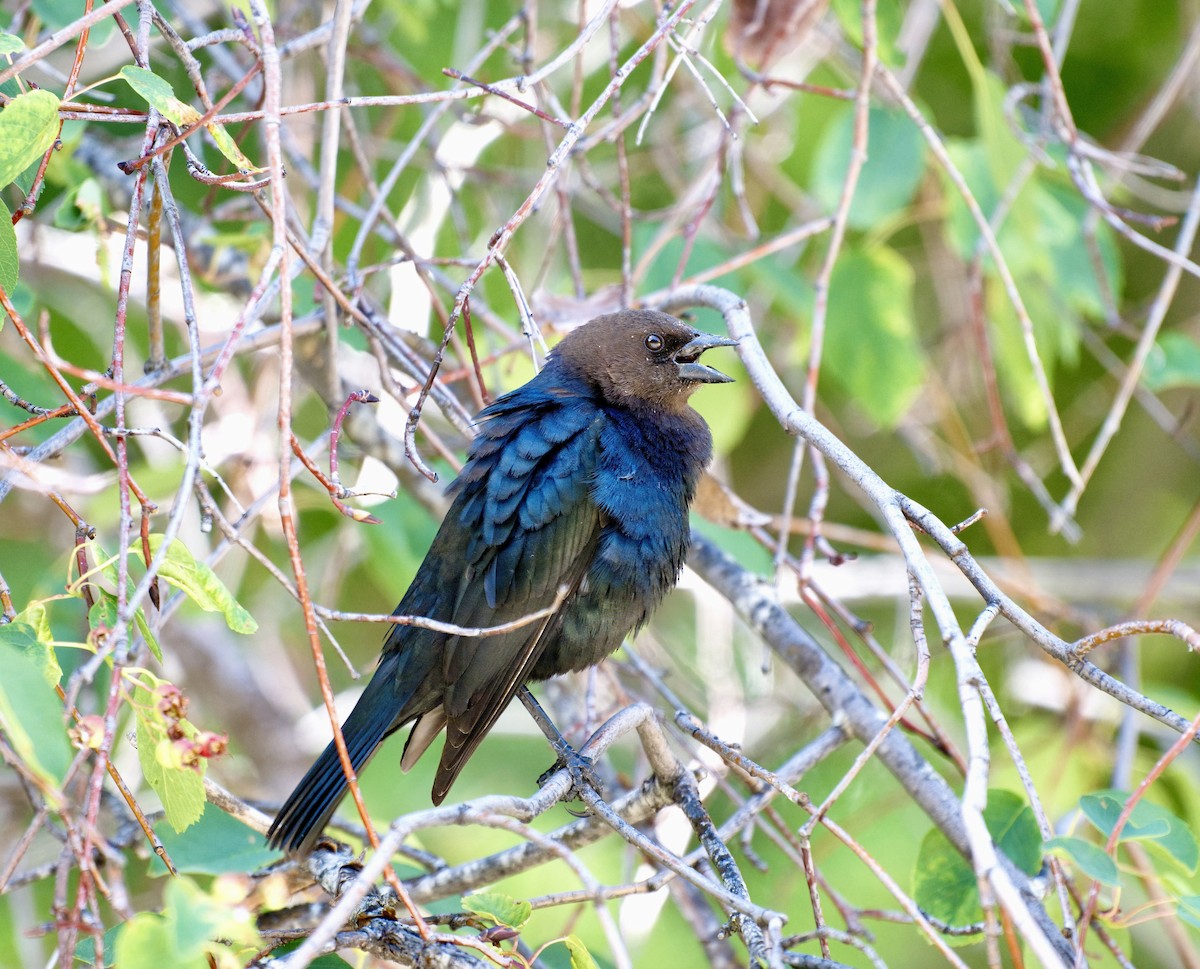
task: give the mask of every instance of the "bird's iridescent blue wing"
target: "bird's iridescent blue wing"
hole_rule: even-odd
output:
[[[522,402],[519,414],[487,413],[469,463],[460,478],[451,515],[467,538],[466,567],[459,580],[451,622],[469,628],[490,627],[518,620],[552,606],[561,589],[570,594],[578,587],[593,556],[602,525],[602,514],[590,494],[604,413],[584,398],[569,396]],[[434,785],[434,802],[440,801],[468,759],[528,675],[559,620],[551,614],[504,633],[479,637],[451,636],[443,651],[444,699],[432,721],[446,723],[446,743]],[[414,739],[424,746],[433,738],[414,730]]]

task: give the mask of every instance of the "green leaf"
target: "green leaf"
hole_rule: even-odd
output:
[[[824,359],[830,374],[881,428],[894,427],[907,410],[923,385],[925,364],[916,330],[912,300],[914,277],[910,265],[894,251],[884,246],[846,253],[835,266],[830,285]]]
[[[1048,410],[1030,359],[1019,320],[1007,295],[1000,285],[989,285],[985,291],[985,306],[990,323],[989,336],[995,358],[997,372],[1007,405],[1019,417],[1027,428],[1043,430],[1048,422]],[[1024,291],[1026,306],[1034,323],[1035,343],[1041,350],[1046,342],[1037,338],[1039,320],[1046,319],[1040,291],[1031,287]]]
[[[904,17],[904,10],[899,0],[882,0],[875,9],[878,55],[885,64],[895,67],[903,63],[903,58],[896,53],[894,39],[900,35]],[[831,9],[850,42],[859,48],[863,47],[862,6],[857,0],[832,0]]]
[[[1044,24],[1050,24],[1054,22],[1062,0],[1036,0],[1035,6]],[[1016,8],[1016,15],[1026,22],[1030,22],[1024,4]]]
[[[127,65],[120,70],[120,75],[138,95],[173,124],[182,128],[196,124],[202,116],[193,107],[178,99],[169,83],[148,69]]]
[[[121,69],[120,76],[152,107],[179,128],[187,128],[199,123],[202,116],[195,108],[177,98],[169,82],[146,69],[128,65]],[[261,171],[241,151],[222,125],[209,123],[205,126],[221,153],[241,171]]]
[[[233,899],[227,900],[221,896],[220,886],[214,884],[211,895],[189,878],[170,879],[165,888],[164,913],[173,932],[173,946],[185,957],[194,952],[203,953],[210,949],[218,949],[211,940],[220,939],[242,944],[255,944],[258,938],[249,909],[243,905],[244,892],[240,888]]]
[[[913,897],[923,910],[950,925],[965,925],[976,921],[979,909],[978,889],[974,873],[940,831],[932,828],[923,839],[919,851],[913,879]]]
[[[210,965],[208,951],[237,953],[237,948],[256,945],[258,937],[251,924],[249,912],[239,905],[228,903],[205,892],[187,878],[176,878],[166,884],[163,913],[141,912],[121,926],[115,945],[115,964],[124,969],[161,969],[164,965],[186,969],[206,969]]]
[[[1130,795],[1126,792],[1114,790],[1105,790],[1082,796],[1080,800],[1080,809],[1105,838],[1110,837]],[[1159,837],[1167,833],[1170,825],[1164,818],[1151,816],[1146,809],[1153,807],[1143,800],[1139,802],[1121,829],[1119,840]]]
[[[256,166],[241,150],[223,125],[214,123],[206,126],[208,131],[219,151],[240,171],[258,172],[263,170],[261,166]]]
[[[112,593],[105,589],[97,587],[100,593],[89,613],[89,626],[94,629],[102,626],[111,628],[116,622],[118,616],[117,599]],[[153,656],[161,663],[163,662],[162,650],[147,621],[144,609],[140,607],[134,613],[135,622]]]
[[[1173,813],[1158,805],[1140,799],[1121,830],[1119,841],[1137,840],[1157,849],[1190,874],[1194,874],[1200,861],[1200,847],[1186,822]],[[1110,836],[1130,794],[1115,790],[1106,790],[1080,797],[1080,810],[1106,838]]]
[[[19,280],[19,262],[15,229],[11,220],[11,214],[1,199],[0,201],[0,285],[6,293],[12,294]],[[7,318],[7,314],[0,314],[0,330]]]
[[[96,962],[95,945],[95,939],[90,935],[84,938],[77,944],[74,956],[76,962],[79,962],[90,969],[108,969],[115,965],[115,940],[122,926],[115,926],[104,933],[103,940],[104,960],[102,965]]]
[[[792,320],[796,315],[798,307],[812,307],[814,300],[814,289],[798,266],[798,256],[778,254],[755,262],[744,268],[743,275],[747,282],[742,289],[755,291],[769,302],[774,313],[782,320]],[[777,335],[780,346],[772,347],[770,334],[763,334],[768,353],[775,359],[775,352],[788,353],[795,361],[807,361],[808,333],[796,333],[791,326],[786,332]]]
[[[649,290],[670,288],[685,246],[682,234],[676,234],[657,250],[647,271],[643,285]],[[689,273],[708,270],[726,261],[731,254],[729,249],[701,235],[696,239],[687,259],[686,268]],[[635,257],[657,243],[657,233],[654,227],[648,223],[641,223],[634,226],[633,249]],[[730,288],[737,288],[737,276],[731,273],[715,277],[713,285],[724,285]]]
[[[937,829],[931,829],[922,841],[913,877],[913,896],[923,910],[951,925],[966,925],[978,921],[982,916],[975,873],[969,864]],[[1019,795],[1003,790],[990,790],[984,813],[985,824],[997,847],[1027,874],[1035,874],[1041,869],[1042,845],[1037,824],[1032,811]]]
[[[861,171],[849,214],[849,224],[856,229],[869,229],[904,210],[911,202],[920,183],[925,167],[925,142],[915,125],[901,112],[872,107],[868,120],[867,159]],[[839,202],[852,148],[855,110],[849,106],[824,129],[813,161],[812,192],[828,211],[834,211]]]
[[[149,650],[159,663],[163,663],[163,655],[161,647],[153,633],[150,627],[143,608],[139,607],[134,614],[134,620]]]
[[[980,74],[973,76],[973,103],[977,131],[982,141],[994,184],[1007,188],[1008,184],[1026,158],[1028,150],[1013,130],[1007,118],[1004,103],[1009,94],[1008,85],[994,72],[985,68]],[[985,215],[991,210],[984,208]]]
[[[100,594],[89,611],[88,616],[89,628],[94,629],[105,627],[111,628],[117,620],[118,614],[116,597],[105,589],[99,588]]]
[[[166,766],[157,756],[160,743],[169,743],[163,723],[152,719],[153,698],[149,690],[139,687],[134,691],[137,716],[136,733],[139,763],[144,777],[161,801],[169,824],[179,833],[201,818],[205,808],[203,777],[205,766],[202,761],[198,768]]]
[[[203,952],[196,954],[191,960],[181,959],[179,954],[173,951],[172,941],[166,920],[162,915],[154,912],[140,912],[122,925],[115,941],[115,964],[125,969],[156,969],[167,964],[186,969],[201,969],[208,964]]]
[[[582,941],[576,935],[569,935],[562,940],[569,951],[571,956],[571,969],[598,969],[598,965]]]
[[[36,639],[36,645],[31,648],[27,654],[39,669],[47,686],[52,689],[61,682],[62,671],[53,648],[53,637],[44,603],[36,601],[17,614],[9,625],[25,625],[32,631]]]
[[[60,99],[49,91],[35,90],[13,97],[0,113],[0,187],[8,185],[55,144],[59,130],[58,112]]]
[[[1048,256],[1049,270],[1043,277],[1042,283],[1063,304],[1064,312],[1088,315],[1102,320],[1108,311],[1107,299],[1120,299],[1124,286],[1122,261],[1114,230],[1101,220],[1093,232],[1094,251],[1083,231],[1092,205],[1073,190],[1039,175],[1031,183],[1035,211],[1030,219]],[[1054,219],[1046,218],[1046,211],[1055,208],[1060,214]],[[1064,168],[1070,163],[1064,158],[1062,163]]]
[[[1021,795],[1009,791],[996,789],[988,792],[988,803],[983,813],[986,826],[996,844],[1013,863],[1027,875],[1034,876],[1041,870],[1044,854],[1041,833],[1032,810]]]
[[[93,225],[101,223],[106,214],[107,208],[105,195],[102,187],[97,179],[88,177],[75,187],[73,195],[74,205],[87,221]]]
[[[108,583],[107,587],[94,581],[95,587],[99,590],[100,594],[89,613],[89,623],[92,629],[102,626],[112,627],[116,623],[118,614],[116,592],[119,574],[114,557],[110,557],[98,542],[92,542],[92,557],[96,563],[96,572],[92,580],[102,579]],[[164,660],[161,647],[150,627],[143,608],[139,607],[134,614],[134,620],[152,654],[160,663]],[[127,592],[132,591],[133,585],[127,582]]]
[[[0,56],[9,57],[25,49],[25,46],[21,38],[13,34],[0,32]]]
[[[1044,843],[1047,850],[1071,860],[1088,877],[1111,887],[1120,886],[1120,877],[1118,868],[1114,860],[1102,849],[1082,839],[1073,837],[1056,837]]]
[[[45,30],[57,31],[75,22],[82,11],[82,5],[76,0],[33,0],[32,7]],[[106,18],[90,28],[88,44],[90,50],[98,50],[104,46],[107,40],[116,28],[115,18]]]
[[[180,540],[176,539],[170,543],[168,553],[159,570],[159,577],[181,590],[199,606],[206,611],[221,613],[230,629],[236,632],[247,634],[255,632],[258,628],[255,620],[234,598],[228,589],[208,566],[196,560]],[[161,546],[163,535],[153,534],[148,538],[152,554],[156,554]]]
[[[261,835],[219,810],[205,811],[197,822],[184,833],[176,833],[166,829],[156,832],[178,871],[185,873],[216,875],[232,872],[245,872],[259,868],[277,859],[278,853],[268,849]],[[156,856],[151,859],[150,874],[163,875],[168,873],[161,859]]]
[[[1200,343],[1186,333],[1168,332],[1158,336],[1154,347],[1148,357],[1140,380],[1147,389],[1155,392],[1174,387],[1191,387],[1200,386]]]
[[[957,12],[953,11],[946,22],[971,82],[976,131],[985,149],[984,156],[995,185],[1006,186],[1025,158],[1027,150],[1009,126],[1005,104],[1008,93],[1007,86],[999,76],[984,65],[976,51],[971,33]],[[985,205],[982,210],[987,213],[993,210]]]
[[[1200,928],[1200,895],[1185,895],[1178,899],[1177,913],[1180,918],[1194,927]]]
[[[985,146],[976,139],[948,138],[946,145],[949,156],[984,213],[994,211],[1001,198],[989,169]],[[946,222],[947,238],[956,254],[966,262],[972,259],[980,238],[979,229],[959,190],[943,171],[941,178],[948,209]]]
[[[532,913],[532,907],[528,901],[520,900],[503,893],[475,893],[462,898],[464,910],[472,912],[499,925],[519,930],[526,924]]]
[[[1007,214],[997,230],[997,242],[1024,302],[1032,325],[1037,354],[1051,383],[1064,364],[1073,367],[1079,359],[1084,316],[1104,318],[1110,298],[1120,298],[1124,285],[1120,257],[1111,230],[1103,226],[1095,235],[1096,260],[1082,231],[1088,204],[1071,192],[1039,176],[1028,180],[1015,198],[1009,200]],[[990,340],[1007,406],[1030,429],[1043,430],[1049,417],[1017,315],[1000,281],[993,256],[987,253],[983,263],[988,279],[985,295]],[[950,152],[985,214],[1000,207],[1000,195],[986,142],[959,142],[950,145]],[[948,239],[963,259],[973,259],[980,235],[957,191],[947,183],[945,190],[948,201]]]
[[[1069,189],[1040,174],[1028,180],[1015,198],[1009,200],[1007,214],[997,231],[997,242],[1025,300],[1035,288],[1052,319],[1040,320],[1041,312],[1030,311],[1038,327],[1039,347],[1056,350],[1069,360],[1076,354],[1079,338],[1077,319],[1082,314],[1103,319],[1110,294],[1119,301],[1124,285],[1121,257],[1113,231],[1102,223],[1093,234],[1099,265],[1082,230],[1089,204]],[[1001,203],[986,144],[980,141],[949,140],[948,151],[984,213],[992,213]],[[973,259],[981,234],[957,190],[943,175],[943,190],[947,200],[947,237],[955,251],[965,260]],[[994,261],[989,253],[983,262],[991,283],[999,287]],[[1053,317],[1063,317],[1063,324],[1055,327]],[[1058,334],[1050,339],[1052,327]]]
[[[39,617],[22,613],[11,622],[0,626],[0,722],[0,730],[27,766],[46,782],[49,789],[56,788],[64,777],[73,757],[64,722],[64,708],[53,689],[61,677],[61,671],[48,640],[39,635]],[[23,621],[24,616],[33,621]]]

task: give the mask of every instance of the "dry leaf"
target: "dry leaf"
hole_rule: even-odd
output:
[[[768,64],[798,46],[826,10],[829,0],[735,0],[725,40],[727,48],[734,57],[760,70]]]

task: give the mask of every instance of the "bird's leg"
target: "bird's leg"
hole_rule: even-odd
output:
[[[537,779],[539,785],[544,784],[552,774],[564,767],[570,775],[574,788],[578,791],[585,785],[598,793],[602,793],[603,785],[595,772],[592,760],[576,751],[565,739],[547,714],[526,686],[520,686],[517,695],[546,737],[557,756],[557,762]]]

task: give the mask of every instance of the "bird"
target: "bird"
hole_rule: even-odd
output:
[[[447,490],[452,501],[430,547],[393,615],[419,616],[466,630],[494,627],[546,610],[543,618],[494,635],[465,635],[414,625],[392,625],[373,676],[341,729],[352,767],[361,772],[386,737],[412,722],[400,767],[408,771],[443,729],[447,734],[430,796],[439,805],[466,763],[522,685],[598,664],[644,623],[679,578],[690,543],[689,508],[713,449],[709,427],[688,401],[698,387],[733,379],[698,360],[710,348],[735,346],[737,341],[707,333],[661,311],[629,309],[597,317],[573,329],[551,350],[537,376],[481,410],[465,465]],[[267,833],[268,844],[300,857],[310,852],[348,788],[336,746],[330,743],[286,800]]]

